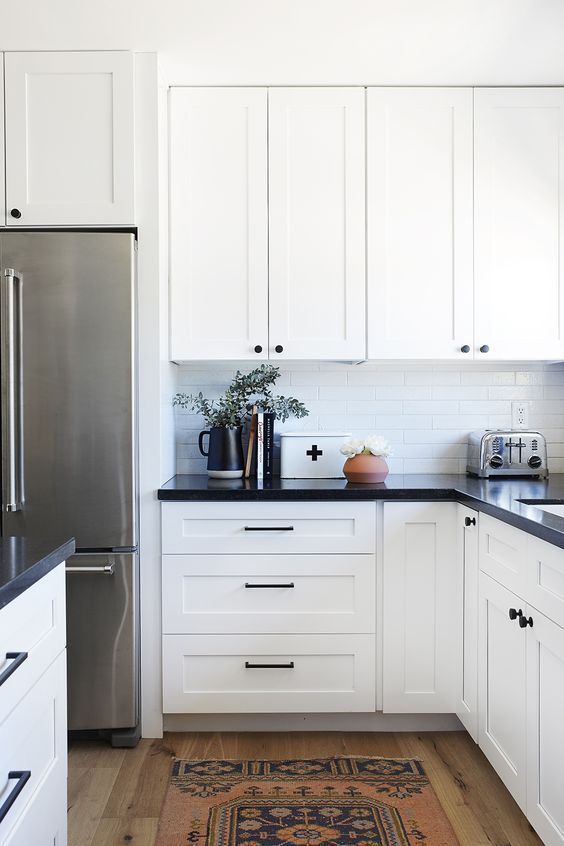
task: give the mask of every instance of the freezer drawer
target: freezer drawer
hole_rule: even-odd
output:
[[[136,555],[108,554],[77,554],[67,561],[67,614],[69,730],[122,728],[135,726],[138,721],[138,610],[137,606],[138,560]]]

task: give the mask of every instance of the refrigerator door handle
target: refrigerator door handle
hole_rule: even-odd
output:
[[[2,432],[2,461],[3,467],[2,490],[2,507],[4,512],[13,512],[20,511],[24,502],[23,467],[23,387],[22,362],[22,276],[11,268],[5,268],[0,294],[1,334],[1,356],[0,377],[1,411],[3,423]]]
[[[65,571],[68,573],[97,574],[104,574],[113,576],[115,571],[114,564],[110,563],[109,564],[98,566],[88,566],[84,567],[78,566],[66,566]]]

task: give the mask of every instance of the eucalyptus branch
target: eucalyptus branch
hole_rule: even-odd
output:
[[[235,427],[243,424],[246,418],[251,412],[254,405],[266,411],[273,412],[282,423],[291,416],[300,418],[308,415],[308,411],[304,404],[295,398],[278,395],[273,395],[271,388],[281,375],[278,367],[264,364],[248,373],[236,372],[235,376],[223,395],[216,400],[207,400],[201,391],[197,394],[176,393],[172,404],[202,415],[208,426],[223,427]]]

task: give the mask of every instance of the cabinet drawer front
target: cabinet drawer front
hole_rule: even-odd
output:
[[[500,583],[522,596],[525,589],[526,581],[527,555],[528,535],[521,531],[488,515],[483,514],[480,518],[479,531],[479,552],[480,570],[486,573]]]
[[[375,558],[371,555],[337,555],[215,556],[163,556],[163,632],[167,634],[202,633],[297,633],[375,632]]]
[[[17,781],[7,778],[9,771],[30,772],[30,776],[0,826],[0,842],[4,842],[4,838],[24,813],[36,792],[43,789],[44,783],[51,773],[58,769],[66,773],[67,740],[66,735],[66,653],[63,651],[0,727],[0,747],[2,751],[0,763],[0,806],[7,800]],[[63,793],[62,802],[66,801]],[[42,837],[39,842],[45,842]]]
[[[162,504],[162,541],[164,554],[191,553],[270,554],[295,553],[373,553],[375,546],[375,503],[262,502],[244,503],[192,503],[178,502]]]
[[[528,603],[564,628],[564,550],[530,535],[528,541],[528,565],[526,569],[526,576],[527,582],[524,595]]]
[[[64,565],[60,565],[0,611],[0,677],[15,663],[19,664],[0,686],[0,726],[8,714],[64,648],[66,641],[65,606],[65,574]],[[18,658],[7,658],[8,654],[21,656]],[[26,658],[20,653],[28,653]]]
[[[260,636],[192,635],[187,636],[165,635],[163,639],[163,691],[164,713],[173,713],[367,712],[375,710],[375,635],[264,635]]]

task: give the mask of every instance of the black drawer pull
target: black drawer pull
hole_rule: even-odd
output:
[[[8,652],[6,655],[6,659],[14,659],[12,663],[0,674],[0,687],[28,657],[28,652]]]
[[[4,820],[10,809],[23,789],[25,785],[31,776],[31,771],[10,771],[8,774],[8,780],[17,779],[16,783],[6,799],[0,808],[0,823]]]
[[[272,588],[283,589],[290,588],[294,588],[295,585],[292,581],[291,583],[281,584],[263,584],[249,583],[245,583],[245,589],[254,589],[261,588],[259,589],[267,588],[265,589]]]
[[[265,527],[257,526],[259,527],[244,526],[244,531],[249,532],[256,532],[267,531],[265,532],[273,531],[293,531],[295,527],[291,526],[283,526]]]
[[[263,663],[265,664],[257,663],[251,663],[246,660],[245,665],[246,669],[286,669],[294,669],[294,661],[289,661],[291,662],[283,664]]]

